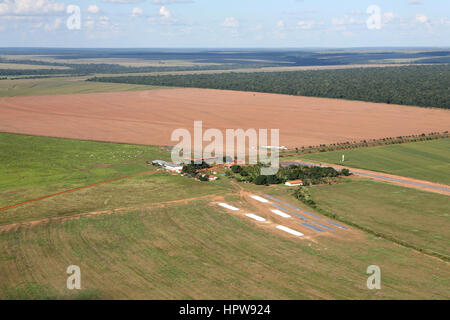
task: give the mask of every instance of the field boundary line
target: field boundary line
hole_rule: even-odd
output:
[[[158,172],[156,171],[145,171],[147,172],[142,172],[137,174],[125,176],[114,178],[107,180],[102,181],[92,184],[72,189],[67,190],[53,194],[48,195],[26,201],[0,208],[0,211],[5,211],[12,208],[39,201],[50,198],[69,193],[89,188],[100,185],[129,178],[131,178],[144,175],[148,175],[153,174]]]
[[[89,217],[106,214],[112,214],[125,211],[133,210],[146,209],[158,207],[163,207],[167,205],[185,202],[188,202],[218,197],[215,193],[191,198],[186,198],[174,200],[170,200],[162,202],[158,202],[150,204],[135,206],[123,207],[115,208],[99,211],[95,211],[83,212],[75,214],[65,216],[61,216],[51,217],[34,220],[18,222],[0,225],[0,232],[6,232],[14,228],[27,227],[34,227],[45,223],[74,220],[84,217]],[[230,193],[227,193],[220,196],[221,197]]]

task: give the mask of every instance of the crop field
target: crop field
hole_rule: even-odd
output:
[[[440,183],[446,184],[450,184],[450,139],[440,139],[431,141],[417,142],[384,146],[335,151],[329,152],[302,155],[301,158],[320,162],[332,163],[351,167],[372,170],[408,177]],[[345,157],[345,162],[341,164],[341,158],[344,153]]]
[[[79,298],[86,299],[308,299],[336,299],[448,298],[448,281],[450,274],[447,264],[375,237],[360,235],[362,239],[357,242],[323,238],[320,243],[308,242],[267,232],[257,228],[250,222],[215,208],[208,207],[208,202],[197,201],[187,205],[176,205],[129,211],[122,213],[83,218],[62,222],[57,222],[0,233],[1,262],[0,298],[51,299]],[[65,288],[65,270],[69,264],[80,265],[83,277],[81,294],[71,296]],[[383,290],[376,292],[365,289],[365,268],[375,261],[383,268]]]
[[[32,96],[45,95],[85,94],[90,93],[128,91],[133,91],[159,89],[163,89],[163,87],[140,85],[116,84],[96,83],[84,81],[84,78],[51,78],[47,79],[31,79],[9,80],[0,80],[0,97]]]
[[[169,153],[164,148],[6,134],[0,134],[1,194],[2,206],[51,193],[115,177],[137,173],[149,173],[144,175],[100,185],[27,204],[0,212],[0,299],[312,299],[383,299],[448,298],[450,275],[448,263],[381,237],[377,237],[353,227],[336,235],[329,234],[296,238],[250,220],[241,214],[230,213],[216,205],[217,201],[223,201],[268,218],[271,210],[247,202],[245,194],[271,194],[316,214],[321,214],[291,197],[292,189],[282,186],[267,187],[234,183],[226,177],[208,183],[157,171],[145,161],[156,159],[168,159]],[[319,207],[383,234],[394,233],[403,240],[444,254],[448,253],[446,197],[353,178],[341,184],[311,188]],[[69,293],[66,288],[66,267],[71,264],[80,265],[82,272],[82,290],[78,293]],[[374,262],[383,269],[383,286],[381,291],[366,290],[366,267]],[[300,226],[294,218],[287,226]],[[270,217],[279,224],[284,218]],[[379,219],[371,217],[379,212]]]
[[[204,128],[231,129],[244,129],[255,128],[280,129],[280,144],[289,147],[296,147],[389,137],[447,130],[450,119],[450,113],[446,110],[430,109],[351,101],[261,93],[200,89],[173,89],[130,92],[123,92],[25,97],[11,97],[0,98],[0,131],[27,134],[68,138],[153,145],[176,145],[170,139],[172,131],[179,128],[192,129],[195,120],[202,119]]]
[[[23,222],[40,220],[58,217],[67,217],[88,212],[101,212],[114,209],[175,201],[197,197],[217,196],[232,191],[229,186],[224,186],[219,183],[204,184],[198,181],[191,181],[186,178],[159,173],[155,173],[112,182],[38,201],[6,210],[0,216],[0,226]]]
[[[193,61],[183,60],[149,60],[137,58],[88,58],[71,59],[62,57],[60,58],[56,58],[52,56],[40,55],[4,55],[0,57],[9,60],[33,60],[46,63],[75,64],[115,64],[130,67],[162,66],[178,66],[209,65],[213,65],[213,63],[201,63]],[[0,69],[2,69],[2,64],[0,64]],[[49,68],[44,66],[40,68]],[[21,65],[18,62],[17,65]]]
[[[45,69],[49,69],[49,67],[48,66],[36,65],[27,64],[11,63],[0,63],[0,69],[8,69],[27,70],[34,70]],[[56,69],[61,70],[68,69],[68,67],[60,66],[52,66],[52,69]]]
[[[342,219],[386,236],[392,237],[418,247],[436,252],[450,257],[450,236],[448,232],[450,228],[450,198],[445,195],[435,194],[401,187],[382,182],[358,178],[354,178],[350,182],[326,186],[311,187],[312,198],[318,203],[320,208],[334,214]]]
[[[127,145],[119,145],[115,144],[52,138],[48,138],[0,133],[0,207],[6,206],[33,198],[91,184],[100,181],[143,172],[153,170],[145,164],[148,159],[156,159],[168,160],[170,153],[159,147]]]

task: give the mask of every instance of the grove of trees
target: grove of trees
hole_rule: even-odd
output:
[[[304,185],[311,185],[328,183],[341,176],[349,176],[350,174],[349,170],[345,169],[341,171],[338,171],[330,167],[313,167],[292,165],[287,167],[280,168],[276,175],[261,175],[261,170],[262,164],[256,165],[242,166],[236,165],[232,166],[229,175],[232,175],[236,180],[244,182],[250,182],[259,185],[281,184],[291,180],[303,180]]]

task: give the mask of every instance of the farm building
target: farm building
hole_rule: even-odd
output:
[[[263,149],[272,150],[287,150],[287,147],[283,146],[262,146],[259,148]]]
[[[289,181],[284,184],[287,186],[301,186],[303,185],[303,181],[301,180],[291,180],[293,181]]]
[[[161,160],[155,160],[151,162],[153,163],[151,164],[159,166],[165,169],[166,170],[180,173],[184,167],[179,165],[171,163]]]

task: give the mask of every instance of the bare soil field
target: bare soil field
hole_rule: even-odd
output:
[[[290,147],[296,147],[399,136],[449,130],[450,112],[445,110],[321,98],[303,97],[273,94],[202,89],[175,89],[143,91],[22,97],[0,98],[0,131],[35,135],[150,145],[175,145],[170,139],[173,129],[186,128],[192,132],[194,120],[202,120],[204,128],[230,129],[265,129],[280,129],[280,144]]]

